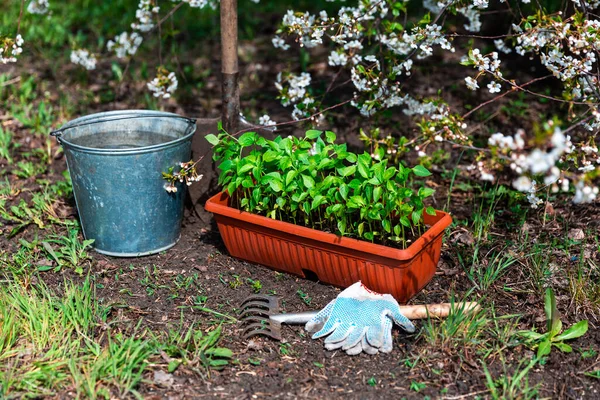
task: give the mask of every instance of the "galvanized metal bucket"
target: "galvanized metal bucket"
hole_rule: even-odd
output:
[[[72,181],[75,199],[85,239],[94,239],[94,249],[100,253],[120,257],[134,257],[158,253],[175,245],[180,236],[186,184],[177,183],[177,193],[166,192],[162,172],[168,172],[169,167],[178,167],[179,163],[189,161],[191,157],[191,141],[196,128],[195,120],[170,113],[142,110],[128,110],[94,114],[73,120],[51,133],[63,147]]]

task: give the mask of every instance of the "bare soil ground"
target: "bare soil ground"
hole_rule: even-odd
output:
[[[441,398],[454,399],[486,397],[490,395],[482,365],[483,360],[494,379],[511,378],[522,359],[532,358],[532,350],[502,336],[491,326],[514,323],[516,329],[543,328],[545,324],[541,291],[530,278],[527,265],[517,262],[486,290],[474,290],[462,257],[471,254],[475,237],[473,221],[489,187],[481,188],[458,161],[462,150],[447,148],[450,156],[443,165],[434,166],[434,175],[427,184],[436,189],[435,206],[443,209],[447,202],[456,222],[447,232],[438,271],[431,283],[410,302],[416,304],[447,302],[451,296],[480,300],[488,310],[493,305],[496,317],[519,314],[521,318],[492,319],[471,342],[455,340],[432,342],[423,328],[426,322],[417,321],[417,333],[410,335],[394,329],[394,351],[389,354],[349,356],[342,352],[326,352],[321,340],[313,340],[298,326],[283,328],[284,343],[264,338],[242,340],[240,325],[211,312],[194,309],[194,305],[236,317],[242,300],[254,292],[252,282],[261,281],[260,293],[280,296],[286,312],[319,310],[340,292],[338,288],[280,273],[229,257],[210,214],[203,212],[203,202],[217,190],[209,155],[199,166],[206,179],[193,189],[187,205],[181,240],[176,246],[163,254],[133,259],[117,259],[93,253],[93,260],[82,276],[64,268],[60,273],[48,271],[33,276],[60,290],[66,278],[80,282],[89,273],[96,285],[96,293],[102,304],[114,306],[109,318],[117,329],[130,330],[141,320],[142,325],[156,332],[198,320],[206,327],[222,322],[224,331],[220,345],[234,350],[234,362],[221,371],[199,371],[183,366],[173,373],[174,380],[167,384],[155,381],[153,371],[166,369],[167,359],[155,359],[138,391],[147,399],[229,398],[240,399],[269,398]],[[590,331],[572,344],[576,351],[564,353],[554,350],[544,363],[536,365],[528,375],[528,387],[537,386],[541,398],[590,399],[600,398],[600,381],[583,374],[599,368],[600,332],[597,327],[600,310],[573,299],[568,278],[575,270],[575,255],[600,264],[598,237],[600,203],[576,207],[559,198],[552,209],[529,212],[524,222],[520,211],[511,211],[512,200],[504,198],[492,211],[494,218],[481,251],[524,251],[523,242],[563,243],[563,248],[548,246],[542,257],[550,259],[555,270],[551,283],[557,293],[558,305],[567,326],[585,317],[590,320]],[[21,127],[8,109],[0,114],[2,125],[14,128],[19,146],[13,165],[4,165],[4,177],[18,189],[10,204],[30,199],[29,190],[38,190],[38,179],[60,180],[65,163],[60,154],[51,160],[48,173],[24,180],[13,175],[14,166],[28,150],[45,146],[43,140]],[[253,63],[245,64],[243,107],[275,108],[273,100],[261,103],[279,66],[264,61],[262,70]],[[196,117],[218,117],[218,82],[211,78],[206,82],[210,94],[199,104],[168,103],[167,109]],[[115,102],[94,105],[81,113],[140,106],[130,94],[143,89],[131,83],[119,88]],[[0,236],[0,248],[9,254],[18,250],[20,238],[32,239],[49,233],[31,225],[11,239],[5,235],[12,226],[6,223],[4,235]],[[354,147],[361,145],[356,139],[357,123],[348,118],[334,129]],[[427,80],[444,80],[451,84],[461,78],[450,70],[443,76],[432,76],[427,71],[415,78],[417,87]],[[54,205],[63,217],[76,218],[73,200],[68,198]],[[201,142],[207,128],[200,127],[195,145],[196,155],[204,155],[209,147]],[[585,234],[585,239],[567,243],[567,232],[580,228]],[[393,117],[389,123],[390,129],[406,134],[407,128],[401,128],[403,117]],[[105,85],[114,86],[114,82],[103,82],[101,77],[91,87],[99,93]],[[453,182],[450,174],[441,174],[456,167],[462,170]],[[592,357],[582,358],[582,352],[588,349],[597,351]],[[51,225],[50,229],[63,234],[64,228]],[[598,280],[598,271],[593,271],[589,279]],[[55,398],[67,398],[69,393],[58,393]],[[462,327],[455,337],[463,338]],[[510,127],[512,120],[507,117],[505,124]],[[77,99],[77,89],[69,88],[73,93]],[[477,268],[486,268],[485,260]],[[528,112],[534,114],[535,104]],[[52,155],[58,148],[53,144]]]

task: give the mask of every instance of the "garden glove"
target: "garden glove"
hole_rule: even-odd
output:
[[[310,332],[319,331],[313,334],[312,338],[316,339],[329,335],[325,340],[325,349],[332,350],[340,348],[351,355],[358,354],[363,351],[369,354],[375,354],[379,351],[384,352],[391,352],[393,345],[391,333],[393,322],[395,322],[408,332],[414,332],[415,328],[411,321],[401,314],[398,302],[389,294],[381,294],[368,290],[361,282],[357,282],[343,291],[321,311],[306,324],[305,329]]]

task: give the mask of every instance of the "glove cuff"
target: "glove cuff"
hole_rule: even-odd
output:
[[[364,286],[360,280],[343,291],[338,295],[338,298],[350,298],[355,299],[360,301],[371,300],[395,300],[391,295],[387,294],[381,294],[371,290]]]

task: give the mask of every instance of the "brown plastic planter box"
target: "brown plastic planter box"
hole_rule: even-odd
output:
[[[346,287],[360,280],[369,288],[380,293],[391,293],[400,303],[405,303],[422,289],[434,276],[440,255],[443,232],[453,219],[445,212],[437,211],[435,216],[424,215],[425,223],[431,227],[407,249],[401,250],[344,237],[304,227],[241,211],[228,206],[229,197],[223,192],[214,196],[207,201],[205,209],[213,213],[225,245],[231,256],[270,267],[270,268],[304,277],[311,272],[317,276],[320,281],[342,287]]]

